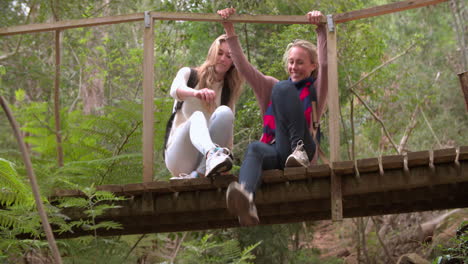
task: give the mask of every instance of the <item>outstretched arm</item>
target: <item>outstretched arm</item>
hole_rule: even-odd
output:
[[[328,73],[327,50],[327,35],[326,28],[325,24],[321,22],[324,18],[323,14],[319,11],[315,10],[307,13],[307,18],[311,24],[317,25],[316,31],[317,35],[317,51],[319,66],[318,71],[317,80],[315,84],[317,90],[318,104],[318,116],[321,117],[327,102],[328,86]]]
[[[231,54],[234,64],[238,71],[242,74],[253,90],[259,103],[262,114],[265,112],[270,99],[272,87],[278,80],[270,76],[265,75],[259,71],[252,65],[250,64],[242,50],[232,22],[226,21],[223,24],[227,37],[227,42],[229,46]],[[222,18],[226,19],[235,13],[235,9],[231,8],[226,8],[217,12]]]

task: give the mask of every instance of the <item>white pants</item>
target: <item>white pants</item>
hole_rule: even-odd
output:
[[[208,123],[203,113],[199,111],[194,112],[186,122],[178,127],[174,133],[172,142],[165,152],[165,160],[166,166],[173,176],[177,176],[181,173],[190,173],[195,170],[201,173],[205,174],[205,155],[210,149],[214,148],[216,144],[222,147],[227,147],[232,141],[233,136],[234,116],[232,110],[228,107],[223,105],[217,108],[212,115]]]

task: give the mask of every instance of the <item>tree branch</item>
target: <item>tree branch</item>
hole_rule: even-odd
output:
[[[376,231],[376,235],[379,241],[379,242],[384,250],[384,251],[388,258],[392,263],[396,263],[395,259],[393,257],[390,253],[386,245],[382,239],[379,233],[380,228],[378,227],[377,223],[374,218],[375,217],[370,217],[374,225]]]
[[[146,235],[147,234],[144,234],[139,237],[139,238],[132,247],[127,254],[123,260],[122,263],[126,263],[127,258],[128,258],[131,253],[137,246]]]
[[[421,113],[425,122],[429,129],[431,133],[437,142],[437,143],[440,149],[441,147],[442,149],[442,145],[439,139],[435,133],[425,114],[423,109],[421,109]]]
[[[120,154],[126,144],[128,143],[129,139],[131,136],[142,123],[142,121],[138,121],[131,131],[127,134],[122,142],[116,149],[113,154],[113,156],[116,156]],[[116,162],[116,160],[115,159],[109,167],[108,167],[106,171],[101,178],[99,185],[101,185],[106,177],[112,170],[112,169]]]
[[[402,153],[402,152],[405,148],[408,140],[413,130],[416,126],[417,122],[416,116],[419,110],[419,103],[415,108],[412,115],[411,116],[409,124],[406,128],[402,138],[401,137],[400,143],[398,147],[398,153]]]
[[[353,84],[348,88],[358,99],[365,107],[371,114],[381,125],[387,137],[395,150],[400,155],[400,151],[391,137],[385,125],[381,119],[380,119],[357,93],[353,88],[357,86],[364,80],[368,78],[379,70],[386,66],[397,59],[406,54],[416,45],[413,42],[406,50],[394,57],[388,60],[375,68],[370,72],[368,73],[355,83]]]
[[[350,88],[349,90],[355,95],[358,99],[365,107],[369,112],[381,125],[383,129],[385,134],[389,140],[395,150],[398,154],[400,154],[399,150],[389,133],[384,123],[367,104],[354,90]]]
[[[184,232],[182,237],[178,242],[174,251],[172,254],[171,259],[170,257],[170,262],[168,263],[174,263],[175,260],[177,256],[181,246],[185,239],[188,232]]]
[[[363,81],[368,78],[374,74],[379,70],[391,63],[402,56],[407,54],[410,50],[414,48],[415,44],[416,43],[413,43],[404,51],[403,52],[388,60],[375,68],[370,72],[366,74],[360,79],[355,83],[348,88],[351,89],[355,87]]]
[[[14,51],[1,56],[0,57],[0,61],[3,60],[5,60],[17,54],[21,45],[22,40],[24,35],[21,35],[16,45],[16,47]],[[33,2],[30,9],[25,21],[25,25],[29,23],[30,16],[35,9],[35,7],[36,1],[33,1]]]
[[[21,135],[19,126],[10,109],[4,97],[0,95],[0,104],[4,111],[9,121],[18,144],[22,154],[23,161],[25,165],[27,173],[32,189],[37,209],[41,220],[42,226],[46,235],[50,249],[52,252],[56,264],[61,264],[62,260],[53,234],[52,229],[49,223],[47,215],[44,208],[35,174],[33,169],[31,160],[25,144],[23,139]]]

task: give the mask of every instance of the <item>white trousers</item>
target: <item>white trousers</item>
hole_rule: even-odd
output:
[[[202,112],[198,111],[194,112],[186,122],[178,127],[174,133],[171,145],[166,149],[165,158],[166,166],[173,176],[177,176],[181,173],[190,173],[195,170],[201,173],[205,174],[205,155],[210,149],[214,148],[216,144],[222,147],[227,147],[232,141],[233,136],[234,116],[233,112],[229,107],[222,105],[215,110],[208,122]]]

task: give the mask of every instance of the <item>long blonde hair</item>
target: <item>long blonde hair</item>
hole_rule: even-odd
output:
[[[290,52],[293,47],[300,47],[307,51],[311,59],[311,63],[315,64],[318,66],[313,70],[315,71],[312,71],[310,76],[316,78],[317,76],[319,65],[318,60],[317,49],[315,45],[308,41],[306,40],[298,39],[293,41],[293,42],[288,44],[285,52],[283,56],[283,61],[286,72],[288,73],[288,60]]]
[[[213,83],[216,82],[216,76],[215,67],[217,54],[218,54],[220,45],[224,42],[226,42],[227,36],[224,34],[215,39],[215,40],[211,45],[206,58],[205,62],[197,68],[199,82],[198,83],[198,89],[207,88],[211,89]],[[223,89],[228,88],[230,92],[229,100],[227,106],[233,109],[242,91],[242,86],[244,79],[238,71],[233,64],[229,70],[226,73],[224,77],[224,82]],[[215,105],[204,102],[206,108],[213,112]]]

